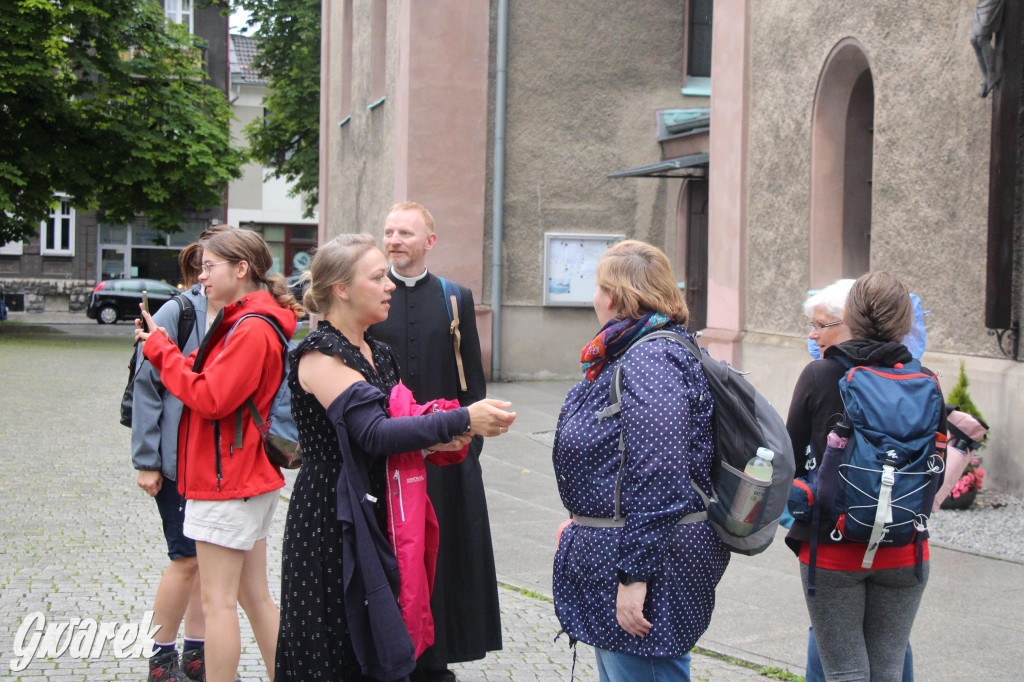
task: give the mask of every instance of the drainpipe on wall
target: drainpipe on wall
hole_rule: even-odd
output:
[[[495,122],[492,200],[492,254],[491,301],[492,307],[491,380],[501,379],[501,351],[503,231],[503,208],[506,96],[508,0],[498,0],[498,7],[495,101]]]

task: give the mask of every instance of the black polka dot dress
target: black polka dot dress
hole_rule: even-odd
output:
[[[570,390],[560,414],[553,451],[553,462],[562,503],[576,516],[613,517],[615,480],[620,465],[619,436],[622,430],[627,453],[620,503],[626,522],[625,528],[593,528],[571,523],[563,532],[554,562],[553,586],[557,616],[570,637],[607,650],[649,657],[677,657],[690,650],[709,625],[715,599],[715,589],[729,561],[729,553],[707,522],[676,525],[681,517],[705,509],[690,480],[710,491],[713,400],[699,362],[680,344],[670,339],[655,339],[633,347],[622,357],[612,359],[593,382],[584,380]],[[615,617],[619,570],[647,580],[648,590],[644,613],[653,626],[646,638],[635,637],[622,630]],[[621,413],[599,421],[595,413],[609,405],[609,392],[613,369],[622,362]],[[683,327],[671,324],[668,329],[690,336]]]
[[[317,399],[298,384],[297,362],[305,352],[316,351],[341,358],[345,364],[362,373],[368,382],[387,396],[398,381],[397,366],[390,347],[367,336],[374,357],[375,370],[357,348],[327,322],[323,320],[298,346],[291,356],[290,386],[292,393],[292,406],[303,454],[303,462],[293,489],[287,515],[282,561],[281,618],[276,660],[276,680],[294,680],[300,682],[365,680],[352,648],[345,617],[342,565],[342,527],[336,516],[336,486],[342,462],[335,429]],[[370,468],[370,489],[380,502],[376,508],[378,522],[386,534],[385,458]]]

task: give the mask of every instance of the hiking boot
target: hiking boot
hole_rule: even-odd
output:
[[[188,682],[188,678],[184,674],[179,666],[178,651],[172,651],[167,653],[161,654],[154,656],[149,659],[149,674],[147,680],[150,682]]]
[[[184,651],[181,657],[181,667],[184,672],[185,677],[189,680],[205,682],[206,678],[205,670],[204,647]]]

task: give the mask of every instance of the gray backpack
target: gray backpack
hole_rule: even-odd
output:
[[[790,439],[783,420],[771,405],[744,377],[744,373],[734,369],[724,361],[716,361],[685,336],[668,330],[659,330],[644,336],[632,345],[659,338],[667,338],[679,342],[700,361],[714,399],[714,457],[711,474],[713,490],[704,492],[696,483],[691,483],[704,500],[707,512],[687,516],[682,522],[688,523],[708,520],[730,551],[752,556],[764,551],[774,539],[779,521],[785,508],[795,472],[795,462]],[[726,520],[738,490],[744,480],[764,489],[760,510],[748,535],[736,535],[726,527]],[[774,451],[772,479],[770,483],[756,480],[743,474],[746,464],[760,446]],[[621,394],[621,362],[615,367],[610,388],[610,405],[597,414],[599,420],[618,413]],[[620,432],[619,447],[621,456],[615,491],[615,519],[620,517],[620,488],[627,455],[623,438]]]

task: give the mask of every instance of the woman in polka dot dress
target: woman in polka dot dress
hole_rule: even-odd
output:
[[[711,490],[713,400],[699,362],[678,341],[657,338],[626,352],[633,343],[658,328],[687,335],[688,310],[664,252],[632,239],[612,246],[599,260],[594,305],[602,329],[581,355],[585,378],[569,392],[560,414],[553,451],[553,461],[562,502],[574,517],[561,534],[555,559],[553,582],[556,613],[568,637],[595,646],[601,681],[689,680],[689,651],[710,623],[716,587],[728,564],[729,553],[707,522],[681,523],[685,516],[705,510],[691,482]],[[608,407],[611,376],[620,363],[622,390],[619,413],[599,420],[597,413]],[[622,519],[614,520],[616,479],[620,470],[619,437],[626,444],[620,498]]]
[[[325,317],[290,355],[292,406],[304,459],[289,502],[282,561],[281,624],[276,657],[276,681],[335,682],[362,680],[404,680],[415,667],[415,650],[399,608],[399,565],[386,537],[386,456],[421,449],[461,450],[473,434],[494,436],[507,431],[515,416],[503,401],[482,400],[466,408],[414,417],[387,418],[388,393],[398,382],[398,364],[393,349],[365,333],[368,326],[387,319],[390,293],[396,287],[387,276],[388,264],[371,235],[340,235],[319,248],[311,263],[310,286],[303,299],[307,309]]]

